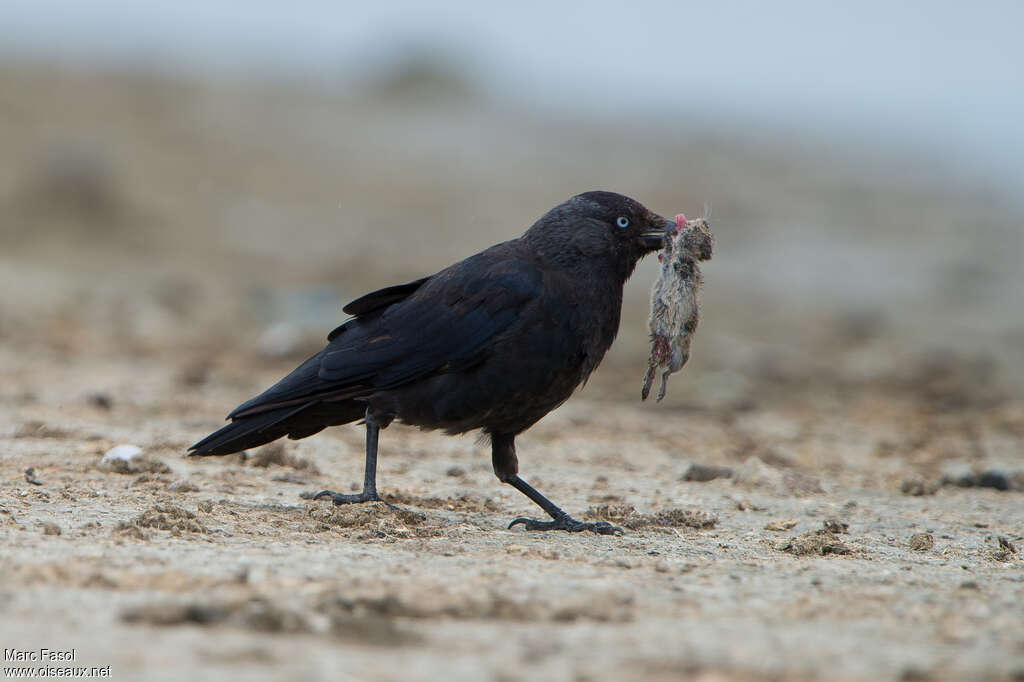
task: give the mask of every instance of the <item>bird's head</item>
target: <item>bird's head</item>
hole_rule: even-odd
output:
[[[610,191],[592,191],[575,196],[552,209],[533,225],[524,236],[525,240],[535,245],[546,258],[566,264],[579,264],[583,262],[608,265],[628,276],[643,256],[662,247],[665,234],[676,229],[676,223],[651,211],[634,199]]]

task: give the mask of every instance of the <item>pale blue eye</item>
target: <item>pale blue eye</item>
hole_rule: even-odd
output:
[[[626,229],[630,224],[630,220],[626,217],[619,217],[616,222],[619,228]]]

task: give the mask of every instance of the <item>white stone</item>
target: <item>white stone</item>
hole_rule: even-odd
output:
[[[129,444],[122,444],[114,447],[107,451],[102,458],[101,463],[110,463],[117,460],[130,461],[143,453],[142,449],[137,446]]]

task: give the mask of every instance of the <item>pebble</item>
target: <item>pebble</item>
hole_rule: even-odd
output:
[[[981,473],[970,473],[954,478],[947,477],[943,481],[944,483],[954,485],[961,487],[987,487],[1002,491],[1007,491],[1010,487],[1010,482],[1008,476],[1000,471],[989,470]]]
[[[934,538],[931,533],[923,532],[912,535],[909,540],[909,548],[913,551],[926,551],[931,550],[934,546]]]
[[[720,478],[728,478],[733,476],[733,471],[730,467],[704,465],[695,463],[690,466],[683,476],[683,481],[705,482]]]
[[[118,460],[128,462],[143,453],[142,449],[136,445],[128,444],[122,444],[114,447],[107,451],[102,458],[101,463],[108,464]]]

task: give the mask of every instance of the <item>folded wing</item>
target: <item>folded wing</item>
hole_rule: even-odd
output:
[[[465,370],[484,360],[493,341],[515,325],[525,307],[541,294],[541,271],[524,259],[509,258],[509,253],[493,253],[497,246],[428,278],[367,294],[344,307],[357,315],[333,331],[328,345],[273,387],[236,409],[229,417],[234,419],[294,405],[323,401],[342,401],[401,386],[433,374]]]

